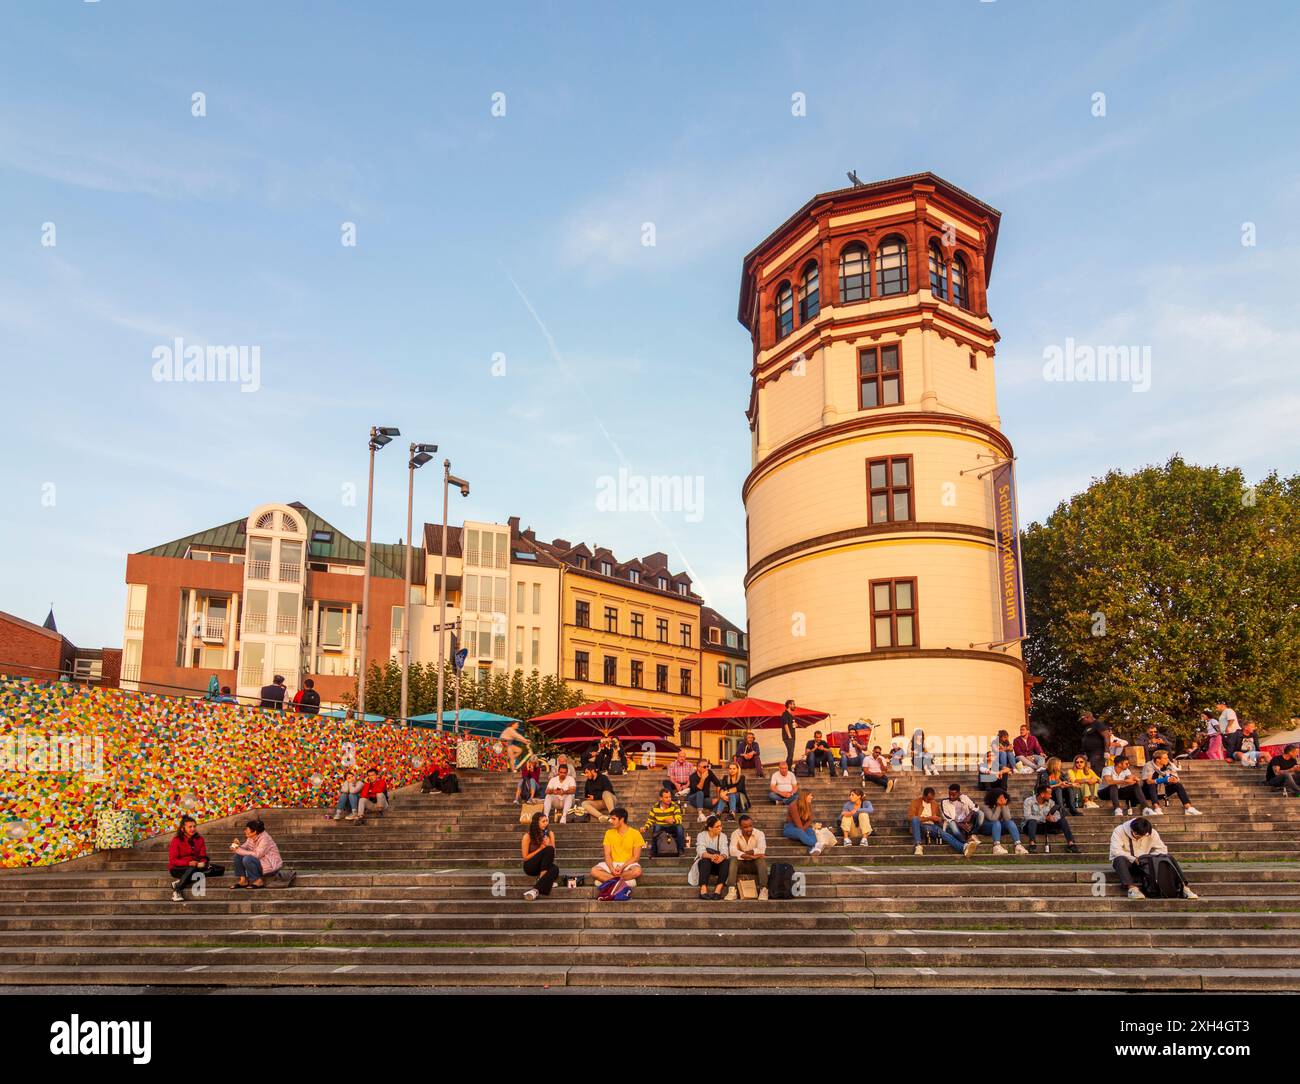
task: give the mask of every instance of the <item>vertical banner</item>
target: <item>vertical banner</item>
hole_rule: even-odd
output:
[[[1014,463],[1010,461],[994,468],[992,475],[997,564],[997,577],[999,612],[1001,616],[1002,637],[1004,641],[1017,640],[1027,635],[1023,591],[1023,581],[1019,538]]]

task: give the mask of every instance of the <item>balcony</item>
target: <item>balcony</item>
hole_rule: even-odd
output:
[[[301,579],[301,568],[299,564],[281,562],[278,569],[279,575],[279,582],[288,583],[299,583]]]
[[[298,618],[297,614],[292,614],[286,615],[276,614],[275,629],[277,635],[293,635],[297,633],[298,629]]]
[[[267,614],[263,612],[246,612],[242,619],[242,633],[265,633],[267,629]]]
[[[390,637],[390,645],[393,650],[400,650],[403,642],[403,630],[399,628],[391,630]]]
[[[139,681],[141,670],[141,664],[137,662],[133,663],[129,663],[123,662],[121,669],[121,679],[129,681]]]
[[[240,684],[248,686],[262,686],[264,679],[264,670],[262,666],[246,666],[241,669],[240,674]]]
[[[246,566],[248,579],[255,580],[270,581],[271,562],[268,560],[252,560],[247,562]]]
[[[145,612],[142,610],[131,610],[127,612],[126,623],[127,630],[139,630],[143,629]]]
[[[316,664],[312,669],[315,674],[322,676],[334,676],[349,677],[353,676],[353,668],[351,660],[347,656],[326,654],[317,656]]]
[[[216,620],[208,619],[201,622],[200,637],[206,642],[220,643],[225,641],[226,620]]]

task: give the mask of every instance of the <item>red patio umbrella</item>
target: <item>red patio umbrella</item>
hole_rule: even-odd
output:
[[[781,717],[785,709],[783,704],[751,697],[729,702],[687,717],[682,720],[680,727],[682,733],[692,730],[738,730],[775,728],[780,725]],[[798,726],[812,725],[829,717],[829,713],[808,708],[796,706],[793,713]]]
[[[673,720],[668,714],[606,700],[538,716],[527,720],[553,740],[558,742],[566,739],[590,741],[613,735],[623,738],[623,732],[640,734],[671,736],[673,731]]]

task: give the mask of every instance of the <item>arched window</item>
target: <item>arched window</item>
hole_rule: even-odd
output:
[[[954,257],[951,268],[952,300],[954,304],[961,308],[966,309],[970,306],[967,289],[967,279],[966,264],[963,257],[959,254]]]
[[[816,316],[820,310],[819,287],[819,269],[816,263],[812,262],[805,267],[798,291],[799,307],[799,321],[801,325]]]
[[[907,293],[907,245],[901,237],[891,236],[882,243],[876,255],[877,281],[877,294],[881,297]]]
[[[776,329],[778,341],[788,335],[793,329],[793,292],[789,282],[784,282],[778,288],[776,296]]]
[[[870,295],[870,280],[868,255],[865,246],[859,243],[854,243],[847,246],[842,252],[840,258],[840,300],[845,303],[866,300]]]
[[[928,252],[929,266],[930,288],[932,295],[939,300],[948,300],[948,268],[937,243],[931,241]]]

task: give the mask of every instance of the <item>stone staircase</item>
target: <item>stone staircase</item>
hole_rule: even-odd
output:
[[[1156,825],[1202,898],[1198,901],[1125,899],[1109,871],[1105,849],[1116,821],[1108,809],[1088,811],[1072,821],[1083,853],[1070,855],[1055,835],[1051,853],[993,857],[988,839],[969,861],[936,844],[916,858],[903,820],[908,801],[925,784],[943,793],[953,777],[902,776],[894,794],[871,793],[876,831],[868,848],[835,846],[816,858],[779,834],[785,811],[760,800],[753,810],[773,861],[790,861],[805,877],[805,895],[790,901],[703,902],[686,883],[687,858],[653,860],[629,902],[597,903],[592,888],[557,888],[549,899],[525,902],[513,778],[468,772],[456,797],[401,793],[393,811],[359,825],[328,820],[321,810],[270,810],[263,815],[288,865],[299,871],[295,887],[258,892],[232,891],[230,877],[210,880],[203,898],[173,904],[165,874],[166,839],[149,840],[128,853],[0,874],[0,985],[19,986],[356,987],[646,989],[712,988],[735,991],[813,988],[859,991],[894,989],[1300,990],[1300,805],[1262,785],[1262,771],[1198,761],[1182,771],[1200,817],[1184,817],[1176,801]],[[584,874],[600,856],[601,825],[556,825],[561,869]],[[660,774],[640,772],[613,780],[637,827],[656,792]],[[833,822],[850,781],[821,777],[811,782],[818,814]],[[203,831],[216,860],[235,832],[226,822]],[[1011,790],[1017,809],[1031,779],[1020,776]]]

